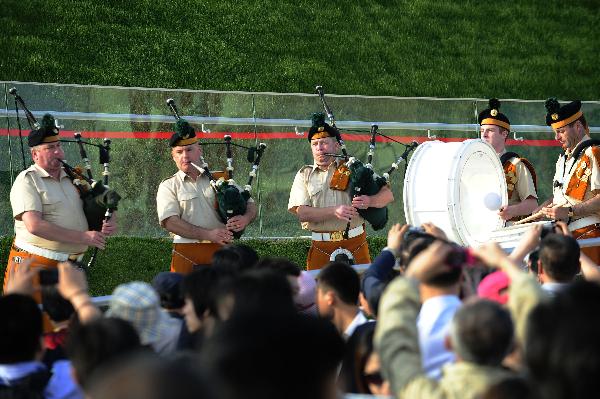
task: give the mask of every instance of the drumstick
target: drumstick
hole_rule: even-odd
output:
[[[525,223],[536,220],[537,219],[541,216],[543,215],[543,209],[535,213],[530,216],[518,221],[514,222],[513,225],[517,225]],[[560,205],[553,206],[553,208],[560,207],[561,207],[566,204],[566,202]]]

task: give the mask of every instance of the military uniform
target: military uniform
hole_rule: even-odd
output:
[[[511,152],[507,152],[505,148],[502,152],[498,153],[505,175],[507,186],[508,205],[518,205],[529,197],[538,198],[537,191],[537,184],[535,170],[532,164],[527,160]],[[491,125],[499,127],[500,135],[505,131],[510,133],[510,121],[508,117],[499,111],[501,104],[498,99],[494,98],[489,100],[489,107],[481,112],[478,117],[478,121],[480,125]],[[485,140],[494,147],[496,151],[504,147],[505,135],[500,145],[493,137]],[[510,220],[515,222],[525,216],[517,216]]]
[[[23,213],[31,211],[40,212],[43,220],[63,228],[84,232],[88,230],[88,224],[83,209],[83,204],[78,191],[66,173],[62,170],[58,181],[50,176],[48,172],[38,165],[34,164],[19,174],[15,180],[10,193],[10,199],[13,216],[15,220],[15,237],[9,255],[9,262],[5,273],[4,288],[10,276],[25,259],[34,258],[31,268],[42,267],[55,267],[59,262],[69,260],[80,260],[87,249],[87,245],[68,243],[46,239],[30,233],[21,218]],[[51,115],[47,114],[42,122],[42,127],[31,132],[28,138],[29,147],[58,141],[58,130],[54,125],[54,119]],[[38,293],[35,300],[40,300]]]
[[[206,229],[226,228],[219,217],[215,208],[216,200],[216,195],[207,177],[199,176],[195,181],[183,172],[180,171],[162,182],[159,187],[156,199],[159,222],[164,228],[164,221],[171,216],[176,216],[193,225]],[[181,237],[173,234],[173,249],[171,265],[171,271],[183,273],[189,273],[194,265],[210,264],[214,253],[220,248],[220,244]]]
[[[571,214],[572,206],[585,202],[598,195],[600,188],[600,142],[593,140],[586,134],[574,149],[567,149],[557,160],[553,185],[553,202],[554,206],[571,207],[568,222],[568,227],[575,239],[584,239],[600,237],[600,210],[584,216]],[[584,117],[581,109],[581,102],[577,100],[562,106],[554,99],[550,99],[545,102],[547,110],[546,123],[554,129],[558,129],[571,124]],[[582,251],[596,263],[600,263],[600,246],[582,248]]]
[[[224,229],[225,225],[219,216],[216,193],[207,176],[200,174],[195,180],[180,169],[176,174],[160,183],[156,198],[158,217],[161,226],[165,228],[165,220],[170,217],[175,216],[192,225],[207,230]],[[172,233],[173,239],[173,250],[170,271],[185,274],[191,272],[195,265],[207,265],[211,263],[213,254],[223,245],[209,241],[179,236]],[[170,147],[178,147],[196,144],[198,140],[193,129],[186,120],[180,119],[176,122],[175,132],[170,139]],[[213,174],[214,179],[221,176]],[[248,203],[254,202],[250,197]]]
[[[357,216],[351,220],[347,238],[343,239],[348,222],[335,218],[331,218],[316,222],[302,222],[302,228],[312,230],[312,243],[307,258],[307,270],[320,269],[338,255],[346,255],[356,263],[361,264],[371,262],[366,238],[365,223],[363,217]],[[307,206],[315,208],[334,207],[342,205],[352,205],[352,200],[348,190],[349,172],[339,169],[338,163],[334,162],[324,171],[315,164],[303,166],[296,175],[291,190],[287,209],[294,214],[299,206]],[[308,135],[309,142],[314,138],[336,137],[339,133],[335,128],[324,123],[324,115],[316,113],[313,117],[313,124]],[[323,116],[316,120],[315,116]]]
[[[539,198],[536,189],[535,172],[532,165],[525,159],[513,156],[508,159],[502,165],[506,176],[508,200],[508,205],[515,205],[530,197]],[[499,154],[501,159],[504,154],[508,154],[506,150]]]

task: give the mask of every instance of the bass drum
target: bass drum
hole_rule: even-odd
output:
[[[413,226],[419,226],[424,223],[431,222],[443,230],[449,239],[465,246],[477,246],[488,241],[493,231],[503,227],[504,223],[497,213],[497,209],[491,209],[489,198],[500,200],[495,205],[507,205],[507,191],[505,175],[496,152],[490,145],[479,139],[460,142],[429,141],[418,146],[407,167],[404,182],[404,210],[407,223]]]

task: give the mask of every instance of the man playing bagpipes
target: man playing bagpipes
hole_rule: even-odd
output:
[[[340,134],[336,127],[326,124],[323,113],[313,115],[313,124],[308,133],[308,138],[314,160],[313,165],[307,165],[301,168],[296,175],[291,189],[288,210],[296,215],[304,228],[312,231],[312,243],[307,260],[307,270],[319,269],[332,260],[339,256],[345,257],[357,264],[370,263],[370,259],[365,230],[365,221],[359,214],[358,209],[383,208],[393,201],[393,195],[389,187],[385,186],[374,196],[362,195],[351,197],[349,191],[350,173],[343,160],[337,161],[333,155],[340,149]]]
[[[505,173],[508,193],[508,205],[501,208],[498,213],[503,220],[517,221],[523,216],[530,215],[538,206],[537,200],[538,196],[536,189],[537,185],[535,169],[531,163],[526,159],[513,152],[506,152],[506,141],[510,131],[510,122],[507,116],[499,111],[501,103],[496,99],[489,99],[489,108],[484,110],[479,114],[478,121],[480,125],[480,137],[493,147],[499,157]]]
[[[59,140],[59,131],[54,118],[49,114],[45,114],[39,128],[31,131],[28,137],[28,143],[34,164],[19,174],[15,180],[10,193],[10,200],[15,222],[15,237],[10,253],[4,281],[5,285],[10,275],[28,258],[33,258],[31,267],[55,268],[59,262],[68,260],[80,261],[89,246],[104,249],[106,237],[116,232],[115,217],[98,225],[101,231],[90,230],[84,209],[84,204],[79,190],[63,166],[64,153]]]
[[[213,253],[222,246],[231,242],[235,233],[243,231],[256,215],[256,207],[252,198],[248,199],[246,210],[244,214],[231,217],[223,224],[217,209],[215,189],[206,173],[200,171],[197,165],[203,165],[202,151],[194,130],[186,120],[178,119],[176,123],[175,132],[170,139],[171,155],[179,171],[160,184],[157,195],[157,208],[160,225],[174,235],[171,271],[183,273],[190,273],[195,265],[207,265],[211,263]]]

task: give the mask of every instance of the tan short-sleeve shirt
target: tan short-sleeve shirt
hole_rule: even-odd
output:
[[[516,168],[516,186],[512,196],[507,203],[510,205],[515,205],[530,197],[538,198],[534,183],[532,174],[524,163],[518,157],[514,157],[509,160]]]
[[[288,210],[295,214],[298,207],[303,205],[318,208],[320,208],[343,205],[351,205],[352,202],[348,191],[332,190],[330,186],[331,179],[336,168],[335,163],[332,163],[327,170],[320,169],[316,164],[305,166],[297,172],[291,190],[288,205]],[[301,222],[302,228],[314,231],[326,232],[335,231],[342,231],[346,229],[347,222],[336,218],[332,218],[318,222]],[[351,229],[364,223],[364,219],[359,216],[351,220]]]
[[[195,181],[184,172],[178,171],[175,175],[163,181],[159,186],[156,199],[158,216],[161,226],[164,226],[164,220],[172,216],[178,216],[183,220],[195,226],[207,229],[225,228],[215,208],[216,194],[210,183],[209,179],[204,176],[199,176]]]
[[[42,168],[34,164],[17,176],[10,192],[10,200],[14,218],[16,239],[39,247],[55,251],[73,254],[85,252],[87,245],[75,244],[49,240],[30,234],[21,218],[23,212],[34,211],[41,212],[43,220],[64,228],[83,232],[88,230],[88,224],[83,211],[83,204],[78,191],[64,171],[61,171],[60,180],[54,179]]]

